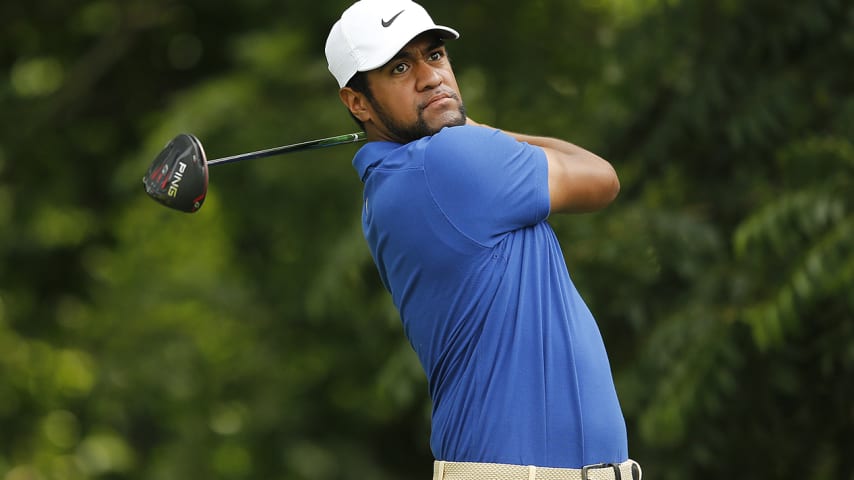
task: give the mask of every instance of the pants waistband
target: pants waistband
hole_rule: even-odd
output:
[[[464,462],[435,461],[433,480],[582,480],[642,480],[642,473],[639,464],[631,459],[618,464],[599,464],[586,466],[580,469],[543,467],[505,464]]]

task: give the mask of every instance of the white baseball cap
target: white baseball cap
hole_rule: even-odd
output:
[[[436,25],[426,10],[421,6],[410,0],[359,0],[342,13],[341,17],[333,26],[328,36],[325,49],[329,69],[342,89],[357,72],[373,70],[385,64],[408,43],[421,33],[435,29],[446,38],[459,38],[458,32],[448,27]]]

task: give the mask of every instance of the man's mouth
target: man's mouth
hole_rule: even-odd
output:
[[[435,95],[429,99],[421,106],[421,111],[432,106],[438,105],[449,100],[456,100],[457,96],[452,93],[441,93]]]

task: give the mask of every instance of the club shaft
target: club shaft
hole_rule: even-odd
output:
[[[309,141],[257,151],[240,154],[207,161],[207,166],[212,166],[240,161],[267,157],[300,151],[359,142],[365,140],[366,136],[364,132],[353,133]]]

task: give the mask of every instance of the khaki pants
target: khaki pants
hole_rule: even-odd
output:
[[[641,480],[642,474],[639,464],[631,460],[618,464],[603,464],[587,466],[581,469],[557,468],[501,464],[485,463],[435,461],[433,480]]]

